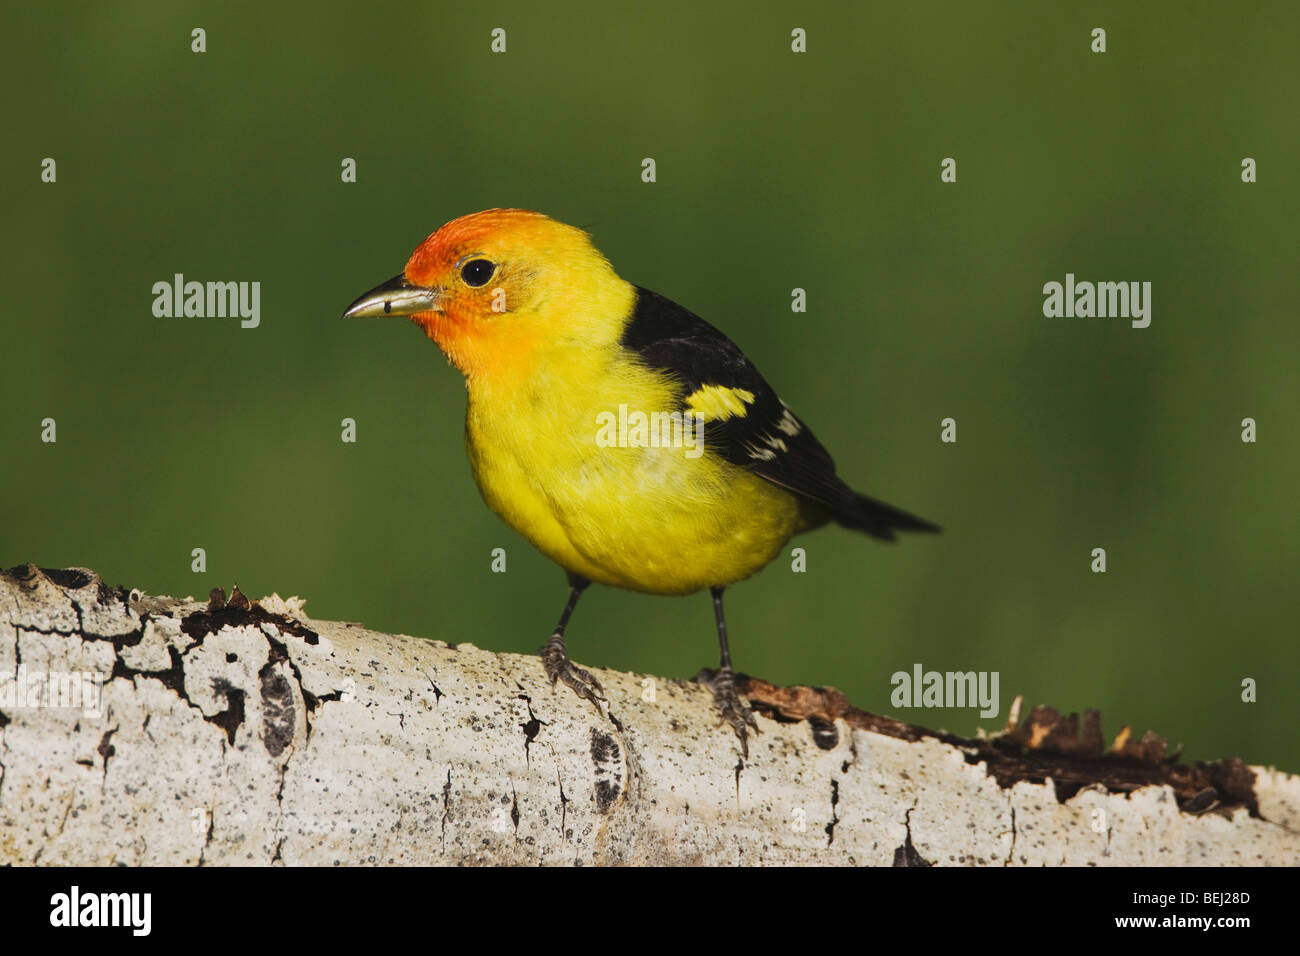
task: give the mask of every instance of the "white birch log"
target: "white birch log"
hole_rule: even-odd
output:
[[[692,683],[595,669],[609,697],[607,714],[546,683],[539,660],[306,618],[299,603],[272,596],[245,610],[110,590],[88,569],[40,572],[29,565],[0,575],[0,865],[443,864],[701,864],[990,865],[1293,864],[1300,860],[1300,777],[1237,764],[1225,793],[1210,787],[1193,801],[1169,783],[1136,787],[1126,794],[1086,785],[1061,802],[1054,782],[1014,781],[1017,764],[977,759],[979,745],[904,727],[902,735],[875,732],[845,709],[810,721],[759,719],[762,730],[742,762],[735,737],[716,715],[708,690]],[[751,700],[766,694],[826,702],[811,691],[792,692],[752,682]]]

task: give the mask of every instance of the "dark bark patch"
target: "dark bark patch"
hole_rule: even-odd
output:
[[[1050,707],[1038,706],[1020,724],[1009,723],[1003,731],[987,738],[969,739],[870,713],[853,706],[839,689],[801,686],[783,687],[738,673],[737,686],[758,713],[779,721],[808,720],[814,729],[841,720],[852,727],[908,741],[932,739],[960,749],[969,764],[982,764],[1003,789],[1022,781],[1041,784],[1051,777],[1058,800],[1064,802],[1086,787],[1100,786],[1110,792],[1129,794],[1143,787],[1169,785],[1183,811],[1196,814],[1212,809],[1229,814],[1234,807],[1245,807],[1252,816],[1259,817],[1253,771],[1237,757],[1190,765],[1178,763],[1181,747],[1170,752],[1167,741],[1150,730],[1137,739],[1124,726],[1109,748],[1105,748],[1099,711],[1063,715]]]
[[[622,773],[621,748],[614,738],[592,727],[590,749],[595,775],[595,799],[598,812],[605,813],[610,811],[617,802],[622,792]]]

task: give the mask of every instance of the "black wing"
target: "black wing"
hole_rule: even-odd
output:
[[[825,507],[836,522],[891,541],[895,530],[938,531],[937,526],[859,494],[837,476],[833,459],[809,429],[784,403],[740,349],[720,331],[685,308],[656,293],[637,286],[637,303],[622,336],[622,345],[637,355],[643,363],[668,373],[683,383],[683,399],[706,384],[745,390],[755,395],[745,415],[706,422],[705,436],[708,447],[736,466],[741,466],[790,491]]]

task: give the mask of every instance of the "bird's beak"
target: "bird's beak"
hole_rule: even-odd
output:
[[[419,313],[439,310],[439,295],[441,290],[413,285],[406,279],[404,274],[400,274],[372,289],[353,302],[343,314],[342,318],[390,316],[409,316]]]

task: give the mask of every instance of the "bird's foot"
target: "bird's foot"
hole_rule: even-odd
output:
[[[734,672],[729,668],[703,669],[696,676],[695,680],[711,689],[716,707],[722,716],[732,727],[740,742],[744,758],[748,760],[747,728],[752,728],[755,734],[760,734],[760,729],[752,710],[740,697],[736,689]]]
[[[568,659],[565,642],[559,633],[554,633],[540,650],[540,655],[547,675],[554,689],[557,683],[562,681],[580,697],[589,701],[600,711],[601,702],[605,700],[603,688],[599,681],[587,670],[577,666]]]

